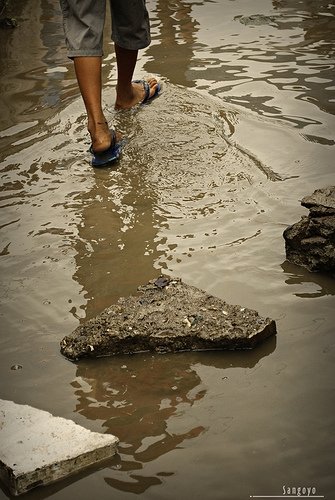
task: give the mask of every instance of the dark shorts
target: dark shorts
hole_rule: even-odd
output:
[[[103,56],[103,30],[105,21],[106,7],[106,0],[60,0],[63,16],[64,28],[69,57],[84,56]],[[150,31],[149,18],[145,3],[145,0],[110,0],[112,20],[112,31],[111,38],[116,44],[125,49],[136,50],[147,47],[150,43]]]

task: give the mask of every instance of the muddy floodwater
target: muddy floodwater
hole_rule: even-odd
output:
[[[132,499],[138,496],[147,500],[242,500],[260,496],[288,495],[292,488],[310,488],[316,497],[335,499],[334,367],[335,355],[335,281],[329,276],[311,273],[286,261],[282,231],[308,212],[298,202],[306,194],[335,182],[335,96],[334,59],[335,5],[327,0],[147,0],[152,22],[152,45],[140,53],[135,77],[152,74],[162,77],[164,93],[150,105],[126,112],[114,112],[116,72],[114,52],[106,30],[103,74],[105,115],[128,139],[118,166],[97,170],[91,169],[83,104],[78,92],[71,61],[66,57],[59,6],[57,0],[18,0],[8,4],[7,14],[18,19],[17,29],[0,29],[0,148],[1,200],[0,397],[46,410],[94,430],[119,436],[119,454],[112,461],[62,482],[27,493],[26,499]],[[124,356],[72,363],[61,356],[58,343],[78,325],[161,273],[180,278],[233,304],[249,307],[276,320],[278,334],[253,351]],[[0,499],[7,498],[7,492],[0,490]]]

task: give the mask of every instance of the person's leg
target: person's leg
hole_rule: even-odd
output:
[[[93,150],[98,153],[107,149],[111,144],[111,136],[108,125],[102,110],[102,91],[101,68],[102,57],[98,56],[79,56],[74,58],[74,62],[77,79],[81,94],[86,108],[88,120],[88,130],[91,136]]]
[[[88,129],[91,136],[93,151],[97,153],[104,151],[111,145],[112,138],[102,110],[102,91],[101,70],[104,22],[105,22],[106,0],[59,0],[62,9],[65,37],[69,57],[73,60],[79,87],[86,108],[88,120]]]
[[[112,37],[115,47],[118,74],[117,81],[115,109],[128,109],[137,104],[143,101],[146,93],[142,84],[132,82],[133,75],[138,55],[138,50],[147,47],[150,43],[150,29],[149,16],[146,7],[145,0],[132,0],[132,2],[128,2],[124,0],[110,0],[112,19]],[[147,80],[150,88],[149,93],[149,98],[155,94],[157,87],[157,79],[151,78]]]
[[[116,55],[118,76],[117,81],[115,109],[128,109],[141,102],[142,102],[145,96],[145,91],[142,84],[132,82],[133,74],[137,60],[138,50],[132,50],[123,48],[115,44],[115,49]],[[157,87],[157,81],[154,77],[147,80],[150,88],[150,92],[149,96],[151,97],[155,94]]]

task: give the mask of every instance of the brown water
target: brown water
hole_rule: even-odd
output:
[[[12,10],[20,25],[15,31],[0,31],[1,77],[0,143],[1,147],[1,324],[0,397],[51,411],[94,430],[116,434],[120,439],[119,456],[100,468],[28,494],[26,498],[85,499],[130,499],[139,494],[146,499],[244,500],[253,495],[281,495],[285,487],[315,487],[317,495],[335,499],[334,420],[334,280],[289,264],[285,259],[282,231],[306,212],[298,203],[302,196],[334,182],[334,45],[335,5],[324,0],[149,1],[153,36],[152,45],[140,55],[136,76],[154,72],[164,79],[164,94],[148,106],[131,112],[114,112],[115,56],[106,34],[105,85],[104,99],[107,116],[130,139],[117,168],[94,171],[90,166],[83,108],[77,89],[71,62],[66,59],[59,8],[56,1],[18,0]],[[277,321],[278,335],[252,352],[193,353],[109,358],[72,364],[59,355],[59,341],[79,324],[162,271],[177,276],[230,302],[253,308]],[[23,366],[21,370],[10,370],[15,363]]]

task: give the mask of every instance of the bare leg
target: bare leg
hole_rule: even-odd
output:
[[[144,85],[132,83],[132,79],[137,59],[138,51],[125,49],[115,44],[115,48],[117,64],[118,76],[116,91],[116,98],[115,109],[128,109],[141,102],[145,96],[145,92],[142,86]],[[154,95],[157,87],[157,79],[151,78],[147,80],[150,87],[150,96]]]
[[[98,152],[106,150],[111,144],[111,136],[108,125],[102,110],[102,90],[101,67],[102,57],[90,57],[82,56],[74,58],[74,65],[80,91],[86,108],[88,119],[88,130],[91,136],[93,151]]]

